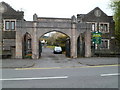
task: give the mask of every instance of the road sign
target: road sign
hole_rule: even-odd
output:
[[[101,44],[101,40],[102,38],[101,37],[102,33],[97,31],[98,32],[93,32],[92,35],[92,41],[96,44]]]

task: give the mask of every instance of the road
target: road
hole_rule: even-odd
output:
[[[22,70],[10,69],[4,69],[2,72],[3,77],[2,82],[2,87],[5,88],[118,88],[118,66],[107,66],[103,67],[87,67],[79,68],[81,67],[75,68],[71,68],[53,69],[32,69],[28,70],[20,69]]]
[[[2,72],[2,79],[0,79],[1,82],[2,80],[2,87],[5,88],[118,88],[118,75],[119,77],[118,69],[118,65],[106,65],[104,66],[94,66],[72,67],[54,68],[36,68],[20,69],[3,69]],[[44,49],[42,56],[40,60],[42,61],[42,60],[46,62],[46,65],[49,65],[51,61],[56,62],[56,61],[58,62],[59,60],[59,63],[67,61],[66,59],[67,59],[64,55],[52,54],[52,50]],[[40,62],[39,59],[38,62]],[[36,65],[39,66],[39,65],[40,64]],[[47,51],[47,55],[46,53]],[[48,52],[49,51],[51,52]],[[51,65],[52,67],[52,64]]]
[[[41,59],[50,60],[61,60],[66,59],[65,55],[63,54],[53,54],[53,49],[47,48],[43,48],[41,55]]]

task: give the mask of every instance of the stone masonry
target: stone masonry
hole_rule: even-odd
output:
[[[68,36],[69,36],[71,43],[71,58],[77,58],[77,39],[79,35],[83,32],[86,32],[86,30],[90,32],[91,28],[90,30],[90,26],[89,24],[89,28],[87,23],[82,26],[82,28],[77,26],[80,25],[80,23],[78,24],[77,20],[75,16],[73,16],[70,18],[43,18],[37,17],[36,13],[33,17],[34,20],[32,22],[24,21],[17,21],[16,38],[16,58],[22,58],[23,56],[22,50],[23,46],[22,44],[23,42],[23,36],[24,36],[26,32],[30,34],[32,39],[32,58],[34,59],[38,59],[39,57],[39,38],[46,33],[52,31],[56,31],[66,34]],[[91,53],[91,49],[90,51],[91,46],[90,44],[91,42],[89,41],[91,37],[89,34],[90,33],[85,33],[86,41],[84,41],[88,44],[85,50],[86,54],[85,56],[88,57],[90,57]]]

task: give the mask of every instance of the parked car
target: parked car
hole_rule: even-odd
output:
[[[53,52],[55,54],[62,54],[62,48],[59,46],[55,46]]]

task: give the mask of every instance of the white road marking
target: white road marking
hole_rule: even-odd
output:
[[[65,79],[69,77],[67,76],[61,76],[57,77],[43,77],[31,78],[14,78],[4,79],[0,79],[0,81],[9,81],[22,80],[39,80],[52,79]]]
[[[101,74],[101,76],[115,76],[120,75],[120,73],[115,73],[111,74]]]

